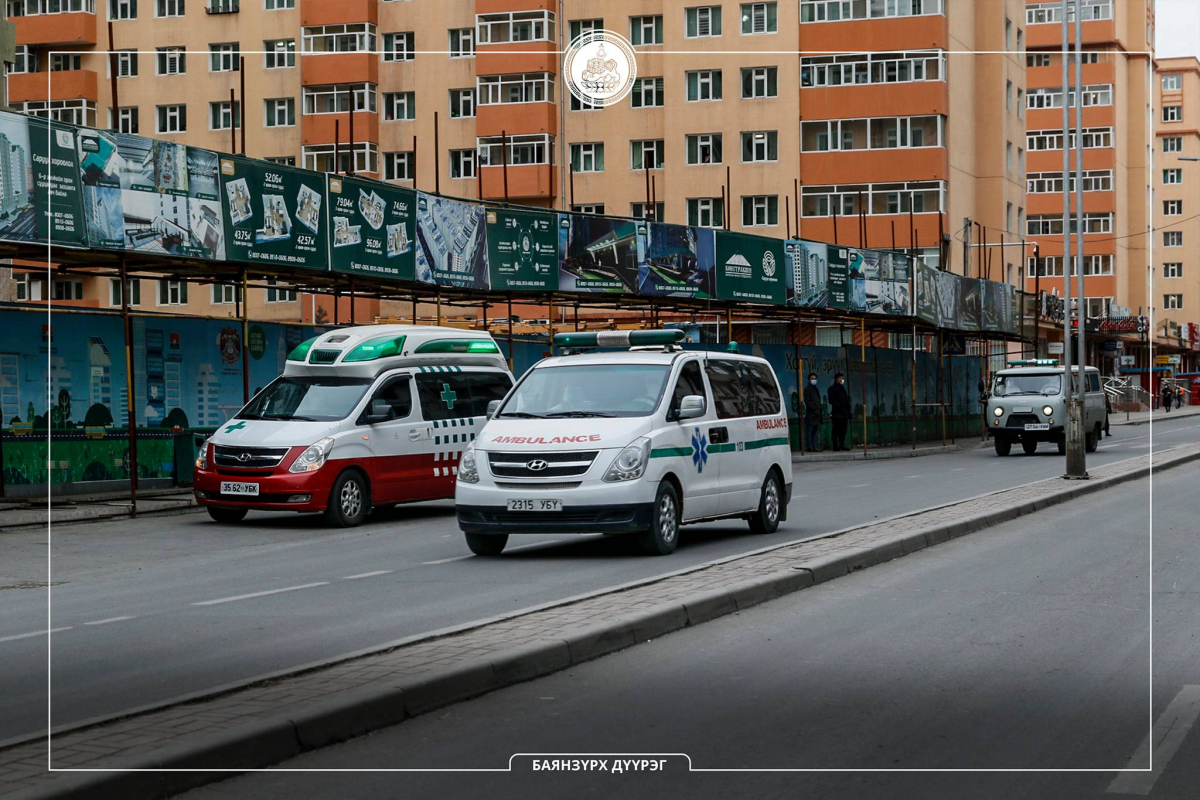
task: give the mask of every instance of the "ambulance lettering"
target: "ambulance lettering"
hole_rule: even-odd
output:
[[[544,437],[502,436],[493,437],[491,442],[497,444],[542,444],[546,445],[597,442],[601,440],[601,436],[597,434],[589,434],[587,435],[563,436],[556,436],[548,439]]]
[[[761,419],[757,421],[757,429],[762,430],[784,428],[788,428],[788,420],[785,418],[774,418],[772,419]]]

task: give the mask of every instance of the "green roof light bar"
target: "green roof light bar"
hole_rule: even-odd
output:
[[[499,349],[495,342],[489,339],[480,340],[460,339],[442,339],[428,341],[417,347],[413,354],[450,353],[483,354],[499,354]]]
[[[316,336],[305,341],[296,346],[287,356],[287,361],[293,361],[304,362],[311,347],[320,337]]]
[[[679,344],[686,340],[686,332],[681,329],[661,330],[624,330],[589,332],[571,332],[556,334],[553,339],[554,346],[567,347],[616,347],[649,346]]]
[[[342,359],[342,363],[371,361],[401,354],[406,337],[403,335],[395,337],[391,336],[375,337],[362,342],[356,346]]]

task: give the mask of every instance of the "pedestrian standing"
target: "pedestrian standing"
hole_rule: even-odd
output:
[[[823,412],[821,396],[818,386],[818,379],[816,373],[809,373],[808,382],[803,391],[805,443],[806,450],[810,452],[819,452],[819,435],[820,427],[823,421]]]
[[[1167,413],[1171,410],[1174,394],[1170,385],[1164,382],[1161,388],[1161,403],[1166,413]]]
[[[1182,387],[1177,386],[1175,389],[1177,404],[1177,408],[1182,408],[1184,404],[1184,391]]]
[[[1104,393],[1105,407],[1105,415],[1103,427],[1104,436],[1111,438],[1110,425],[1110,415],[1112,410],[1110,397],[1107,391]]]
[[[846,444],[846,437],[850,420],[852,415],[850,395],[845,385],[845,377],[843,373],[836,373],[834,380],[834,384],[829,387],[827,394],[831,411],[833,450],[838,451],[845,451],[849,449]]]

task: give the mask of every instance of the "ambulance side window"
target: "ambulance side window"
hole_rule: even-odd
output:
[[[417,388],[423,418],[427,421],[471,417],[485,416],[488,404],[493,400],[500,400],[507,394],[512,385],[511,377],[505,372],[465,372],[423,373],[416,376]]]
[[[383,384],[373,395],[371,403],[368,408],[378,400],[383,400],[391,406],[393,413],[393,419],[398,420],[406,418],[411,414],[413,405],[410,378],[407,376],[392,379]]]
[[[712,388],[714,405],[719,419],[727,419],[753,415],[755,400],[744,379],[746,374],[739,375],[738,362],[710,359],[707,363],[707,371],[709,382]]]
[[[748,384],[755,399],[755,414],[760,416],[780,414],[780,396],[778,386],[772,371],[767,365],[757,362],[739,362],[746,375]]]
[[[684,365],[677,380],[669,409],[676,412],[680,409],[683,398],[690,395],[707,397],[698,360],[691,360]]]

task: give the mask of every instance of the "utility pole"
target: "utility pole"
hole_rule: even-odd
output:
[[[1076,396],[1072,360],[1071,270],[1073,264],[1071,238],[1070,182],[1071,176],[1070,148],[1071,144],[1070,107],[1074,104],[1079,114],[1082,104],[1082,86],[1076,86],[1075,103],[1071,103],[1069,20],[1068,22],[1069,0],[1061,0],[1061,44],[1063,99],[1063,192],[1064,288],[1063,379],[1066,392],[1067,419],[1065,427],[1066,467],[1065,479],[1081,479],[1086,477],[1083,438],[1083,394]],[[1075,147],[1081,147],[1082,139],[1075,142]],[[1080,301],[1080,313],[1083,305]]]

